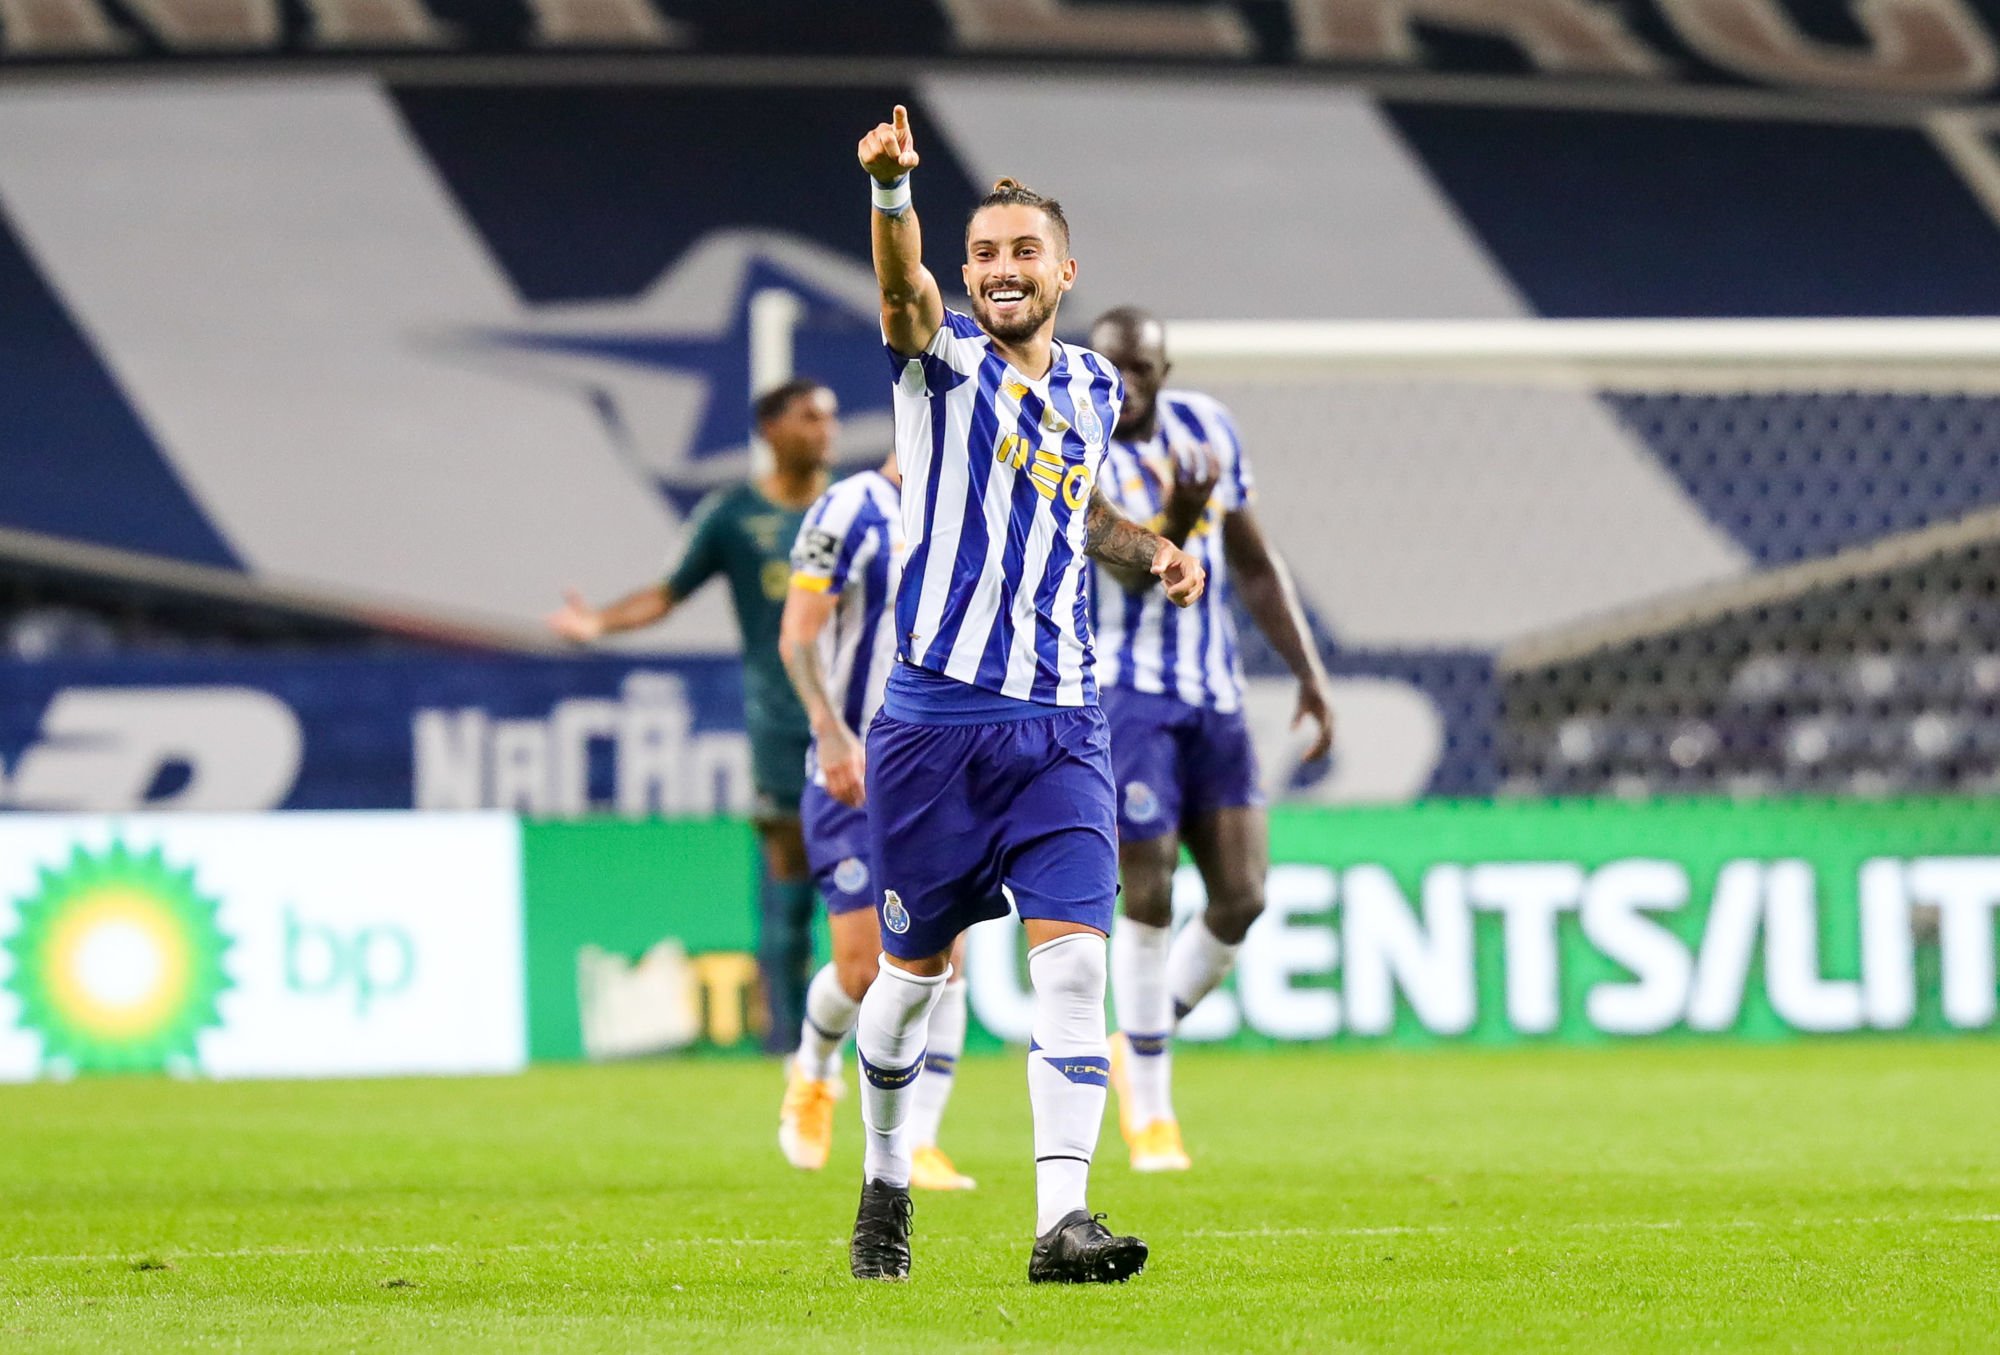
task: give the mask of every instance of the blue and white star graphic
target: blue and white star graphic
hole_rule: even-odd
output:
[[[839,400],[844,427],[837,454],[843,467],[873,464],[885,455],[893,438],[889,374],[880,353],[878,288],[869,267],[800,238],[770,231],[724,230],[707,235],[644,292],[625,302],[536,307],[517,327],[464,331],[450,337],[451,349],[517,378],[567,386],[590,405],[634,467],[684,513],[707,491],[750,473],[752,301],[774,288],[792,294],[799,306],[791,343],[793,371],[827,383]]]

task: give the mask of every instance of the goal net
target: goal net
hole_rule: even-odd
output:
[[[1208,392],[1232,408],[1259,480],[1258,514],[1292,563],[1338,668],[1412,672],[1454,732],[1441,756],[1466,763],[1443,782],[1529,795],[2000,790],[2000,382],[2000,321],[1919,321],[1238,323],[1185,322],[1169,326],[1174,385]],[[1427,681],[1426,656],[1490,655],[1491,683]]]

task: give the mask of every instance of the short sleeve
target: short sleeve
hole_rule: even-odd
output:
[[[1140,518],[1150,515],[1152,508],[1148,502],[1142,472],[1135,457],[1113,444],[1108,446],[1100,474],[1100,483],[1108,501],[1128,516]]]
[[[803,521],[791,553],[792,587],[838,596],[870,535],[867,514],[855,511],[861,506],[842,504],[842,497],[837,487],[823,495]]]
[[[956,387],[976,368],[985,351],[982,332],[972,317],[947,309],[942,322],[922,353],[912,356],[901,355],[889,345],[886,331],[883,335],[883,350],[890,366],[892,379],[899,383],[913,383],[912,374],[920,392],[937,395]]]
[[[719,491],[704,499],[698,507],[693,520],[691,536],[682,556],[664,582],[676,599],[686,599],[724,567],[720,540],[723,493]]]

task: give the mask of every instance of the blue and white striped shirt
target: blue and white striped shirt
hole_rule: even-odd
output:
[[[1102,686],[1175,696],[1185,703],[1231,713],[1241,708],[1243,681],[1238,640],[1228,598],[1228,571],[1221,539],[1224,516],[1252,501],[1254,483],[1233,421],[1225,407],[1210,397],[1191,392],[1165,390],[1157,398],[1159,418],[1155,436],[1144,444],[1113,441],[1107,459],[1104,487],[1107,498],[1136,521],[1159,528],[1175,477],[1175,466],[1203,443],[1220,463],[1220,477],[1201,518],[1183,547],[1207,572],[1207,589],[1194,608],[1175,608],[1157,585],[1135,596],[1107,574],[1097,580],[1104,651],[1097,671]]]
[[[852,732],[863,735],[883,701],[885,685],[894,662],[894,626],[885,623],[893,602],[904,549],[898,487],[878,471],[868,470],[835,482],[814,504],[804,518],[791,555],[792,585],[836,596],[839,600],[829,624],[822,629],[816,643],[829,701]],[[824,785],[814,746],[808,757],[808,772],[815,784]]]
[[[1088,504],[1124,394],[1115,366],[1089,349],[1057,342],[1048,374],[1033,381],[1012,369],[970,317],[950,311],[923,355],[908,358],[889,352],[894,372],[895,446],[903,478],[903,522],[909,548],[896,608],[899,654],[908,663],[1006,697],[1071,708],[1096,702],[1084,542]]]

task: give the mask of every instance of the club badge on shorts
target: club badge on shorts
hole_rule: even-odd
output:
[[[1152,822],[1160,814],[1160,806],[1157,796],[1146,783],[1135,781],[1127,784],[1125,791],[1125,816],[1133,823],[1142,824]]]
[[[883,923],[890,931],[899,935],[907,933],[911,924],[911,917],[895,890],[885,890],[882,911]]]
[[[849,857],[838,863],[833,873],[833,882],[836,888],[845,894],[859,894],[866,888],[869,880],[868,866],[857,857]]]

